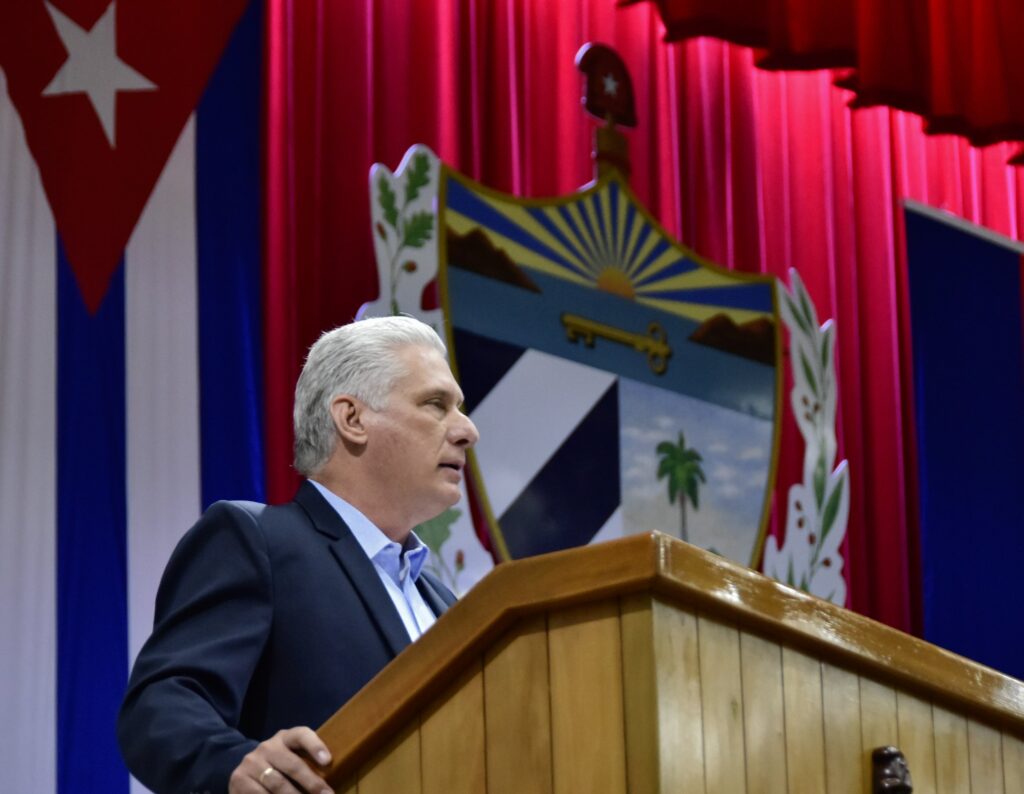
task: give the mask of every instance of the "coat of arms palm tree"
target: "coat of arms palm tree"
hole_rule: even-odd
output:
[[[706,482],[705,474],[701,466],[702,457],[694,448],[687,448],[683,434],[680,430],[677,443],[663,441],[657,445],[656,451],[660,458],[657,474],[658,479],[667,478],[668,488],[668,496],[670,504],[678,499],[681,511],[681,539],[688,542],[687,515],[687,501],[691,502],[695,511],[699,506],[698,497],[700,484]]]

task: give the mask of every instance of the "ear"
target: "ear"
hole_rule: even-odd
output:
[[[367,409],[364,403],[356,398],[345,394],[339,394],[333,399],[330,406],[330,411],[337,431],[345,443],[360,446],[365,445],[367,440],[367,432],[364,420],[364,413]]]

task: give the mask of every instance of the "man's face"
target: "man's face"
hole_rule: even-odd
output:
[[[444,357],[433,348],[408,344],[395,353],[405,373],[393,384],[386,406],[380,411],[367,410],[366,415],[368,442],[365,453],[389,496],[394,514],[405,526],[399,529],[406,530],[439,514],[459,500],[467,450],[480,438],[475,425],[460,409],[463,395]]]

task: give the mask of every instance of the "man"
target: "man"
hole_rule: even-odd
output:
[[[130,770],[155,792],[317,792],[329,790],[302,758],[329,764],[328,750],[311,729],[329,717],[455,600],[452,593],[421,569],[427,550],[410,530],[458,501],[466,452],[479,438],[474,424],[461,412],[462,394],[448,366],[443,342],[429,326],[406,316],[362,320],[324,334],[311,349],[295,391],[295,468],[307,477],[292,503],[274,507],[242,501],[213,504],[177,546],[159,587],[153,633],[136,661],[118,723],[119,741]]]

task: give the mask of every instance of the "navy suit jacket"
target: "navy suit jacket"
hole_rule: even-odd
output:
[[[271,506],[248,502],[217,502],[180,541],[168,564],[157,594],[154,630],[135,663],[118,721],[118,739],[131,773],[156,793],[225,792],[231,772],[256,744],[284,728],[320,725],[411,642],[406,630],[373,565],[341,518],[308,481],[289,505]],[[418,580],[420,592],[437,615],[456,599],[437,579],[423,572]]]

